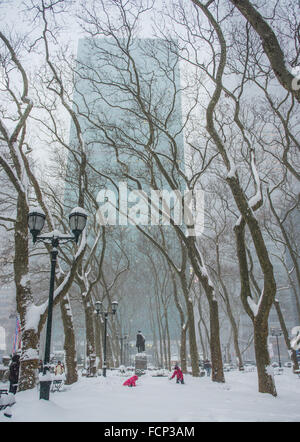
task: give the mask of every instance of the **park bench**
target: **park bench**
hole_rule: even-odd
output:
[[[300,379],[300,370],[295,370],[294,373],[296,373]]]
[[[8,407],[10,407],[15,404],[15,398],[13,394],[9,393],[7,389],[0,389],[0,410],[3,410],[7,408]]]
[[[9,368],[3,365],[0,365],[0,382],[4,382],[8,380],[9,372]]]
[[[247,372],[254,372],[256,368],[255,366],[251,365],[245,365],[244,367],[244,371]]]

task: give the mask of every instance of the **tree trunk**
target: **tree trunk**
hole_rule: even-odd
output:
[[[188,320],[189,328],[188,326],[189,338],[189,345],[191,360],[192,371],[192,375],[197,377],[200,376],[199,362],[199,358],[196,339],[195,321],[194,316],[194,312],[193,305],[191,300],[188,296],[188,294],[185,295],[186,299],[186,303]]]
[[[268,393],[276,397],[277,395],[272,370],[270,366],[270,361],[268,349],[268,321],[260,322],[254,319],[254,343],[256,359],[258,376],[258,389],[260,393]]]
[[[170,265],[169,265],[171,277],[172,279],[173,289],[173,293],[175,304],[179,314],[180,320],[180,362],[183,373],[187,373],[187,363],[186,344],[187,328],[188,320],[186,324],[185,322],[184,313],[181,305],[179,299],[177,289],[176,281],[176,277],[173,271],[172,270]]]
[[[95,322],[95,343],[96,359],[97,369],[98,369],[102,368],[103,362],[102,352],[103,350],[102,343],[103,329],[100,317],[96,315]]]
[[[87,301],[83,295],[83,303],[85,319],[86,335],[86,356],[89,366],[89,375],[95,375],[96,371],[95,360],[96,360],[95,339],[94,330],[93,323],[94,325],[93,316],[94,316],[93,312],[93,308],[88,300]]]
[[[229,303],[226,302],[226,306],[227,312],[230,322],[233,335],[233,340],[235,352],[238,363],[238,367],[239,371],[245,370],[244,369],[243,362],[241,353],[239,345],[238,334],[238,328],[234,317],[233,316],[231,308]]]
[[[201,303],[201,290],[197,301],[198,306],[199,318],[199,322],[198,326],[199,330],[199,334],[203,351],[203,358],[207,360],[208,354],[208,352],[207,347],[210,346],[210,340],[209,331],[206,322],[204,321]],[[204,338],[201,329],[201,325],[202,323],[204,330],[205,334]],[[199,284],[200,291],[201,289],[200,285]]]
[[[202,359],[205,360],[207,359],[207,355],[205,346],[204,341],[202,334],[201,327],[201,319],[199,319],[198,324],[198,332],[200,340],[202,351]]]
[[[220,330],[219,323],[218,304],[216,300],[211,297],[208,300],[209,305],[210,319],[210,348],[211,352],[212,374],[212,381],[219,382],[225,382],[225,377],[224,377],[222,357],[219,330]]]
[[[217,268],[217,273],[222,289],[224,297],[224,301],[228,317],[230,322],[233,335],[234,346],[235,350],[236,358],[237,358],[239,371],[241,371],[244,369],[243,364],[241,352],[239,347],[238,334],[238,329],[232,310],[230,302],[229,294],[228,293],[227,288],[222,278],[220,258],[219,243],[217,240],[216,246]]]
[[[230,0],[232,4],[236,6],[260,37],[264,51],[279,82],[285,89],[293,94],[296,100],[300,103],[300,90],[294,87],[293,88],[294,76],[289,71],[286,64],[285,57],[277,38],[273,30],[264,18],[252,4],[249,0]]]
[[[181,329],[180,344],[180,354],[181,368],[183,372],[183,373],[187,373],[187,358],[186,339],[187,333],[188,323],[184,324],[183,324]]]
[[[28,209],[24,195],[19,194],[17,201],[17,219],[15,225],[15,233],[14,237],[15,241],[14,272],[15,277],[16,295],[17,310],[20,317],[22,337],[22,353],[20,362],[19,391],[35,388],[36,382],[36,377],[39,360],[38,352],[39,340],[39,335],[35,329],[26,329],[26,317],[28,310],[33,303],[33,297],[31,292],[30,283],[28,276],[29,272],[28,259],[28,227],[27,223]]]
[[[61,313],[64,331],[64,345],[66,364],[66,384],[70,385],[78,381],[77,362],[77,358],[75,342],[75,337],[73,319],[70,302],[69,296],[67,294],[60,302]]]
[[[171,342],[170,337],[168,320],[167,309],[165,309],[165,320],[166,326],[167,344],[167,365],[169,372],[171,369]]]
[[[255,315],[249,304],[252,299],[250,285],[250,280],[248,268],[245,241],[245,222],[243,221],[235,226],[235,230],[239,263],[241,286],[241,298],[246,312],[252,321],[254,329],[254,343],[258,377],[259,392],[264,393],[268,393],[274,396],[277,396],[274,380],[271,372],[268,348],[268,318],[272,302],[275,296],[276,287],[273,276],[273,271],[272,266],[268,269],[271,273],[269,280],[265,274],[264,287],[264,291],[261,297],[260,304],[258,310]]]
[[[22,333],[22,352],[20,370],[19,380],[18,391],[24,391],[29,389],[33,389],[36,385],[38,365],[39,363],[38,355],[39,337],[37,333],[31,329]]]
[[[114,320],[114,315],[111,315],[110,327],[111,333],[111,344],[112,358],[113,366],[115,367],[120,365],[120,348],[119,341],[117,337],[118,334],[116,330],[116,326]]]
[[[291,359],[293,363],[293,370],[295,373],[295,370],[299,370],[299,366],[297,358],[296,352],[291,346],[289,336],[284,319],[283,315],[281,311],[280,305],[278,300],[274,300],[274,305],[279,319],[280,325],[282,330],[286,345],[288,349]]]
[[[214,298],[214,288],[209,280],[208,275],[203,267],[203,263],[194,238],[189,236],[188,241],[188,251],[191,263],[193,267],[194,271],[200,282],[208,301],[210,318],[210,346],[212,369],[212,381],[224,383],[225,381],[223,369],[222,357],[220,339],[220,333],[218,311],[218,306],[217,302]],[[198,372],[199,370],[199,364],[198,366]]]

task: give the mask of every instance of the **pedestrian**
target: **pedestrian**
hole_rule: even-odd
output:
[[[173,374],[170,379],[170,380],[174,378],[176,375],[176,383],[179,383],[184,384],[184,379],[183,374],[181,370],[177,364],[176,364],[174,368],[174,370]]]
[[[56,377],[58,375],[62,375],[64,372],[64,365],[60,362],[62,361],[58,361],[57,366],[55,368],[55,373]]]
[[[204,362],[204,369],[206,370],[207,376],[210,376],[212,366],[209,360],[207,358]]]
[[[16,354],[12,356],[12,361],[9,368],[9,379],[10,385],[9,392],[15,394],[16,394],[18,386],[19,374],[20,360],[20,356]]]
[[[134,387],[136,386],[136,381],[138,380],[138,376],[136,375],[133,376],[125,381],[123,384],[123,386]]]
[[[39,373],[43,373],[43,361],[41,360],[39,360],[39,366],[38,371],[39,369]]]

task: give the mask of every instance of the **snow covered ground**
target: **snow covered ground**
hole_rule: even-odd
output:
[[[235,371],[226,373],[226,384],[212,383],[209,377],[195,378],[189,375],[185,376],[186,385],[176,384],[175,380],[170,381],[167,377],[153,377],[150,372],[138,379],[136,388],[123,387],[122,384],[127,377],[116,376],[113,372],[108,372],[107,378],[100,377],[90,378],[81,377],[75,385],[65,387],[64,391],[51,394],[49,401],[39,400],[39,395],[37,389],[16,394],[16,403],[12,408],[12,418],[6,418],[0,411],[0,422],[144,422],[172,422],[176,423],[195,422],[300,422],[300,380],[289,368],[285,368],[282,375],[275,376],[276,386],[278,394],[277,398],[257,392],[257,372],[248,372],[242,373]]]

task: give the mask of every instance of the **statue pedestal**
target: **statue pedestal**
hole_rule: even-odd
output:
[[[147,355],[144,353],[137,353],[135,357],[135,374],[138,376],[144,374],[144,371],[147,370]]]

